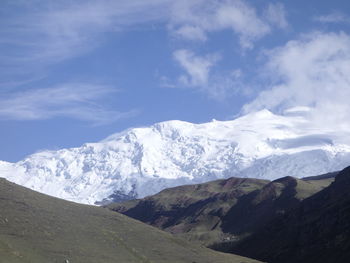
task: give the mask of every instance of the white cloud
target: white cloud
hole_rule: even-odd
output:
[[[81,55],[94,49],[108,37],[108,33],[112,33],[127,29],[134,26],[151,22],[161,23],[168,26],[176,35],[183,39],[198,40],[204,41],[208,38],[207,33],[224,30],[232,30],[238,37],[241,44],[244,48],[251,48],[254,42],[270,32],[271,27],[266,18],[258,15],[256,9],[245,1],[241,0],[149,0],[118,1],[108,0],[46,1],[33,1],[29,4],[25,1],[14,2],[3,6],[3,18],[0,27],[0,33],[2,37],[0,41],[0,47],[7,51],[0,55],[1,83],[6,83],[14,79],[23,81],[32,79],[34,74],[41,75],[51,65]],[[268,6],[277,24],[284,20],[283,6],[279,4]]]
[[[213,99],[220,100],[224,99],[228,96],[236,94],[242,87],[241,82],[242,72],[238,69],[227,73],[215,71],[215,67],[220,58],[219,54],[210,54],[203,56],[196,55],[192,51],[183,49],[174,52],[174,58],[185,71],[185,73],[178,78],[178,85],[173,84],[169,84],[169,80],[163,78],[163,86],[170,87],[185,87],[194,89],[206,94]]]
[[[49,75],[50,67],[68,59],[83,55],[93,50],[106,40],[110,33],[115,33],[143,23],[165,21],[169,16],[169,0],[144,0],[122,1],[105,0],[93,1],[89,0],[79,1],[52,1],[37,1],[31,4],[21,1],[12,3],[9,11],[2,12],[2,23],[0,23],[0,32],[1,36],[0,47],[3,51],[0,55],[0,87],[4,87],[15,79],[17,83],[30,83],[34,79]]]
[[[59,62],[65,59],[80,55],[96,47],[104,37],[104,33],[118,31],[135,25],[152,21],[159,21],[168,17],[168,13],[169,0],[155,0],[113,1],[109,0],[93,1],[38,1],[37,5],[30,6],[21,1],[16,7],[19,14],[5,19],[0,28],[2,36],[0,44],[5,46],[10,44],[15,48],[15,52],[0,57],[8,64],[16,65],[29,62],[46,66],[47,64]]]
[[[136,112],[130,112],[124,113],[106,109],[98,103],[99,100],[116,91],[109,86],[78,83],[67,83],[58,86],[42,89],[33,89],[25,91],[6,94],[2,94],[0,98],[0,119],[11,120],[38,120],[49,119],[57,117],[67,117],[91,122],[96,125],[111,123],[122,118],[132,116]]]
[[[270,15],[267,19],[258,15],[256,9],[245,1],[239,0],[213,1],[198,0],[196,1],[176,1],[172,9],[171,22],[171,26],[176,34],[188,39],[193,40],[197,39],[203,41],[207,38],[206,34],[212,32],[226,30],[231,30],[238,36],[240,43],[243,48],[252,48],[254,42],[272,31],[270,24],[281,27],[286,24],[285,13],[282,4],[274,5],[270,5],[268,10]]]
[[[245,48],[251,48],[253,45],[253,41],[259,39],[270,32],[270,27],[262,20],[256,15],[255,9],[249,6],[241,1],[234,1],[227,5],[223,5],[218,9],[217,16],[218,25],[224,28],[232,28],[233,31],[239,35],[241,45]]]
[[[340,12],[336,11],[333,12],[326,15],[318,16],[314,16],[313,20],[316,21],[323,23],[350,23],[350,17]]]
[[[206,41],[207,39],[207,37],[203,29],[197,26],[186,25],[181,27],[175,31],[175,34],[185,39],[190,40],[195,40]]]
[[[270,3],[265,11],[265,16],[268,21],[273,24],[280,28],[284,29],[285,28],[289,25],[288,24],[286,17],[286,12],[284,6],[280,3]]]
[[[25,1],[11,1],[1,6],[2,23],[0,23],[0,47],[2,51],[0,55],[0,87],[3,91],[0,95],[0,119],[24,120],[47,119],[62,116],[88,121],[94,124],[101,124],[108,123],[133,114],[108,110],[96,101],[105,99],[107,94],[115,90],[102,85],[95,85],[80,83],[69,83],[40,89],[30,88],[36,80],[48,78],[50,66],[86,53],[97,47],[107,38],[109,33],[115,33],[143,23],[158,21],[165,21],[169,16],[168,7],[171,0],[142,0],[124,1],[102,0],[98,1],[90,0],[39,1],[33,0],[29,2]],[[23,92],[19,91],[19,86],[24,86],[26,83],[27,91]]]
[[[300,40],[290,41],[284,46],[267,52],[268,62],[264,73],[271,77],[272,87],[261,92],[254,101],[244,106],[244,111],[252,111],[264,108],[268,108],[274,110],[282,110],[290,107],[299,106],[309,106],[314,108],[312,117],[317,124],[322,125],[337,125],[338,128],[345,127],[350,128],[350,119],[348,114],[350,111],[350,105],[348,101],[350,97],[350,36],[344,33],[321,33],[317,32],[303,37]]]
[[[178,50],[174,52],[174,57],[175,59],[187,73],[187,74],[180,77],[182,83],[189,86],[204,86],[208,84],[209,73],[211,69],[219,59],[219,56],[216,54],[211,54],[203,57],[197,56],[192,52],[188,50],[182,49],[183,50]]]
[[[103,0],[86,0],[38,1],[34,0],[29,3],[25,1],[11,2],[8,13],[4,8],[2,13],[4,22],[0,24],[0,33],[2,37],[0,41],[0,47],[7,52],[0,53],[0,86],[5,88],[20,86],[33,80],[45,78],[49,73],[50,66],[86,53],[97,47],[111,34],[143,24],[152,23],[160,23],[182,39],[206,41],[209,37],[209,33],[225,30],[230,30],[237,36],[242,48],[253,48],[253,43],[272,31],[272,26],[280,25],[283,21],[284,15],[283,5],[270,5],[274,19],[267,19],[263,14],[259,15],[257,10],[245,0],[141,0],[125,1]],[[221,91],[214,94],[218,94],[230,89],[222,86],[230,86],[232,79],[238,79],[229,75],[225,76],[216,74],[211,75],[211,70],[218,59],[210,56],[195,56],[188,53],[177,59],[188,74],[181,79],[190,86],[202,86],[213,96],[213,90]],[[226,85],[214,84],[214,79],[219,80]]]
[[[232,31],[238,38],[240,44],[243,49],[249,49],[253,48],[255,42],[271,32],[273,27],[286,28],[288,24],[286,18],[286,13],[283,4],[269,4],[266,9],[264,14],[260,16],[255,8],[246,1],[240,0],[221,0],[217,1],[198,0],[194,1],[174,1],[171,11],[169,27],[176,36],[184,39],[191,40],[206,41],[209,37],[209,33],[227,30]],[[179,63],[186,73],[179,77],[179,81],[182,86],[194,88],[205,93],[210,97],[221,100],[226,97],[234,95],[239,92],[244,95],[250,94],[251,90],[249,87],[244,88],[241,71],[220,72],[214,69],[219,60],[218,55],[196,55],[192,52],[185,49],[174,51],[174,58]],[[168,87],[175,87],[178,85],[171,84],[163,79],[162,83]]]
[[[0,55],[0,60],[3,78],[13,79],[14,75],[20,76],[33,77],[33,72],[39,68],[44,69],[49,65],[80,55],[93,49],[99,45],[109,33],[127,29],[136,25],[152,22],[157,22],[168,25],[175,34],[185,39],[206,41],[208,32],[231,29],[238,37],[242,46],[246,48],[252,47],[254,42],[270,32],[271,28],[266,18],[258,15],[256,9],[243,0],[182,0],[175,1],[167,0],[142,0],[124,1],[102,0],[71,1],[67,0],[57,1],[47,1],[31,1],[31,5],[24,1],[15,2],[4,6],[2,23],[0,25],[0,33],[2,37],[0,41],[0,47],[9,51]],[[284,10],[281,4],[269,5],[270,20],[279,25],[285,23]],[[10,44],[11,49],[7,48]]]

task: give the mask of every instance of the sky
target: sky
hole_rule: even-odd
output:
[[[313,109],[310,120],[317,128],[328,125],[350,130],[350,2],[346,0],[273,1],[259,0],[57,0],[1,0],[0,8],[0,160],[15,162],[30,154],[43,150],[53,150],[79,146],[86,142],[97,142],[112,134],[128,128],[147,126],[157,122],[176,119],[196,123],[208,122],[213,119],[229,120],[245,114],[267,108],[277,114],[282,114],[287,109],[298,106],[307,106]]]

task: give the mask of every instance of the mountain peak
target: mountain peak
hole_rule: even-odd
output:
[[[148,127],[133,128],[112,135],[97,143],[87,143],[80,147],[55,151],[45,151],[34,154],[17,163],[0,163],[0,175],[11,181],[50,195],[78,202],[94,204],[101,201],[122,200],[142,197],[156,193],[166,188],[186,184],[200,183],[212,180],[231,177],[252,177],[272,180],[287,175],[298,177],[321,174],[344,168],[350,161],[350,146],[337,143],[337,130],[315,130],[306,128],[307,119],[301,117],[276,115],[266,109],[228,121],[219,121],[197,124],[176,120],[161,122]]]

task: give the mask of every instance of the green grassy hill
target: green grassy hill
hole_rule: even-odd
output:
[[[216,252],[206,248],[195,245],[150,226],[104,208],[83,205],[65,201],[44,195],[8,182],[4,179],[0,179],[0,263],[66,263],[97,263],[160,262],[188,262],[192,263],[217,262],[248,263],[257,261],[233,255]]]
[[[350,262],[350,166],[339,173],[332,184],[323,190],[304,200],[294,208],[281,215],[276,216],[267,224],[261,229],[239,244],[233,245],[229,251],[261,259],[273,263],[337,263]]]
[[[327,187],[334,179],[334,175],[309,178],[302,180],[290,177],[286,177],[273,181],[243,178],[233,178],[215,181],[203,184],[183,186],[167,189],[155,195],[138,200],[134,200],[122,203],[115,203],[108,206],[109,208],[187,239],[215,248],[223,249],[226,243],[230,246],[232,242],[239,242],[263,226],[277,214],[281,214],[297,205],[304,199]]]

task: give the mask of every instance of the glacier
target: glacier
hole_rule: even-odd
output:
[[[350,144],[343,138],[350,138],[349,133],[335,127],[321,128],[310,125],[307,115],[307,110],[293,109],[279,115],[266,110],[251,113],[230,121],[213,121],[208,123],[198,124],[175,120],[157,123],[149,127],[133,128],[112,135],[97,143],[87,143],[77,148],[63,149],[56,151],[42,151],[31,155],[16,163],[0,161],[0,176],[12,182],[55,197],[86,204],[102,204],[110,201],[140,198],[156,193],[166,188],[180,185],[198,183],[229,177],[249,177],[273,180],[286,175],[297,177],[312,176],[342,169],[350,164]]]

